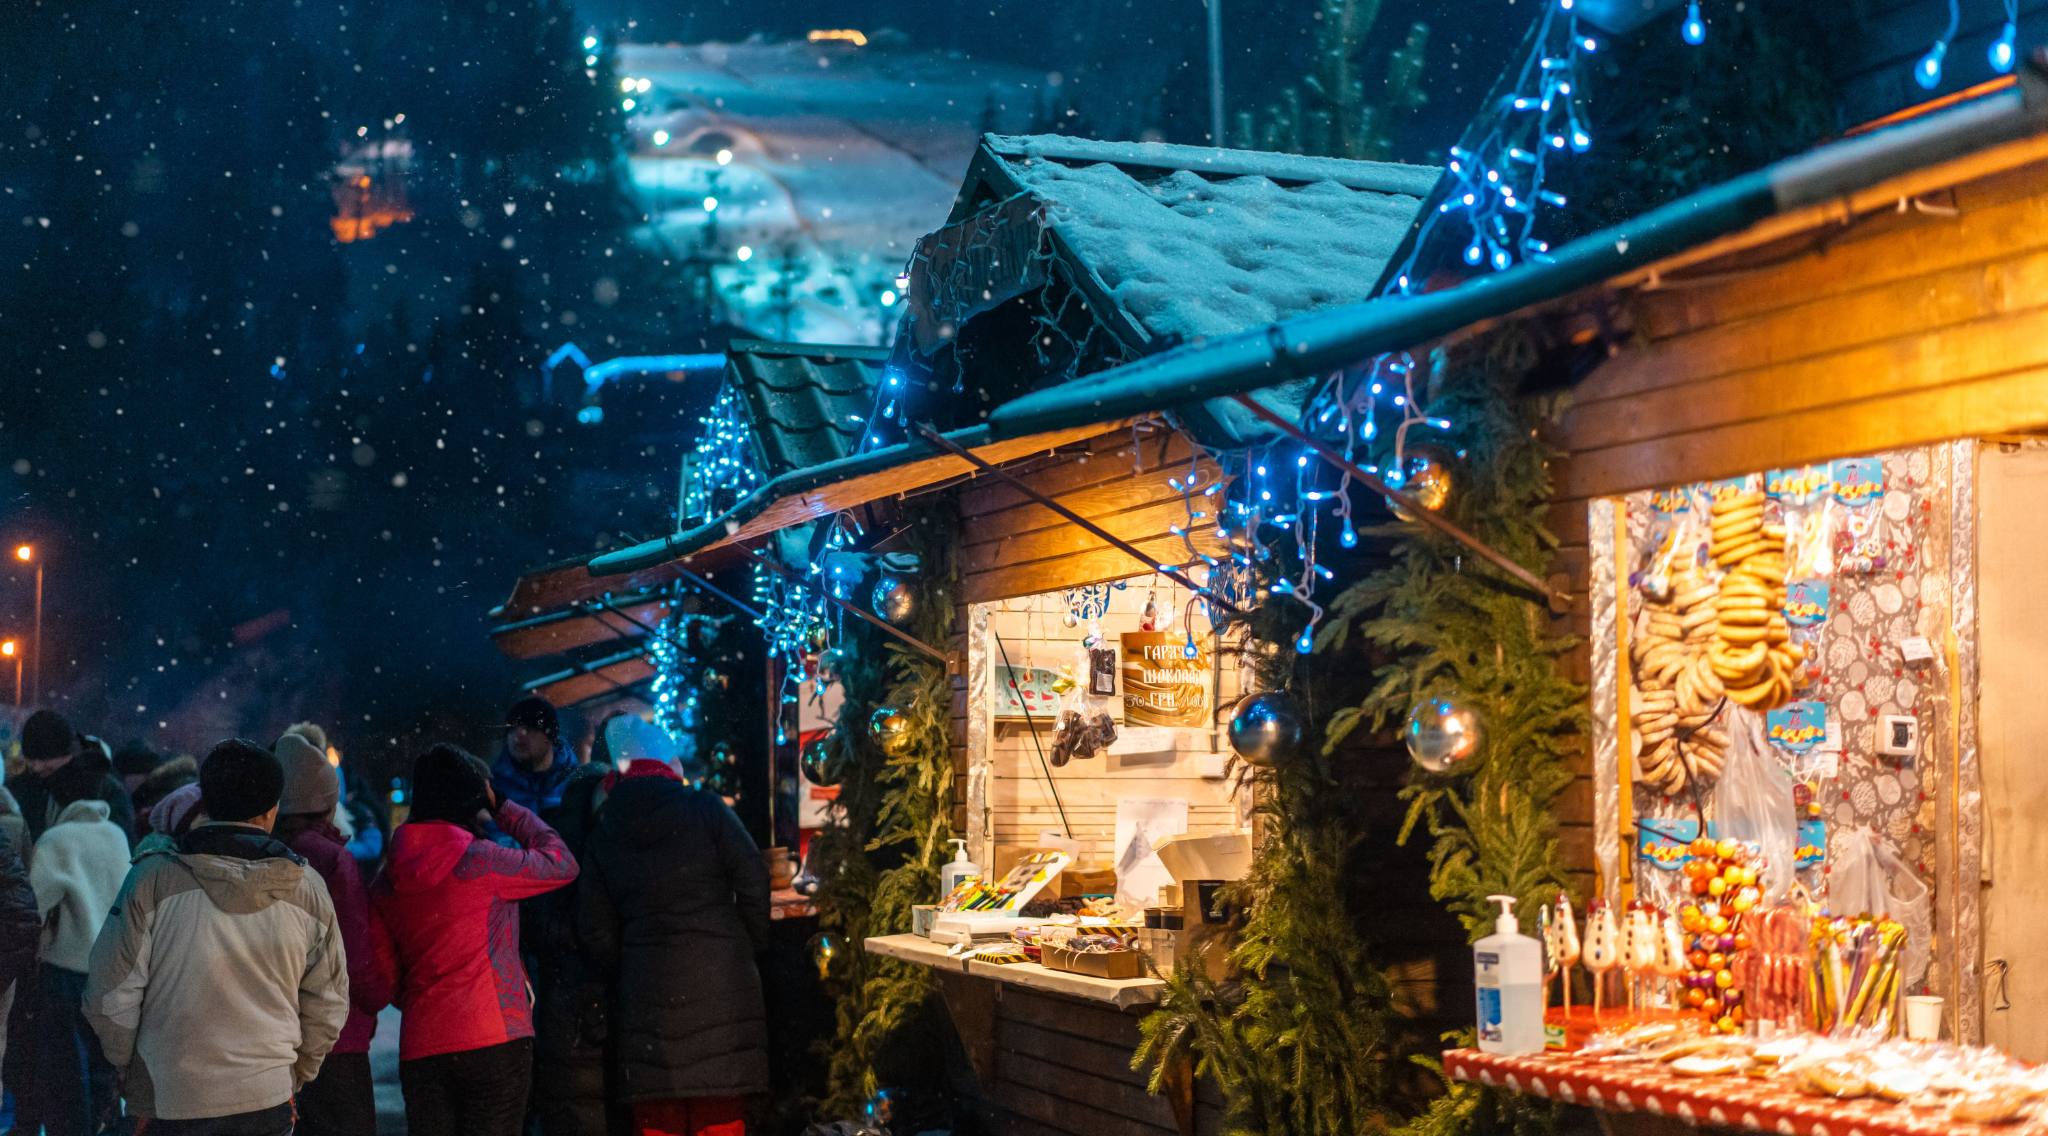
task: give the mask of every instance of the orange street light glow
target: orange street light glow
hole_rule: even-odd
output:
[[[9,640],[0,644],[0,656],[4,656],[11,657],[15,655],[17,648],[15,641]]]
[[[20,546],[15,550],[15,554],[18,559],[24,561],[32,560],[33,552],[32,546],[24,544]]]

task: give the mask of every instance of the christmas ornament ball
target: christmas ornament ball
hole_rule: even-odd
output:
[[[831,932],[819,932],[810,937],[806,944],[806,951],[817,972],[820,981],[825,981],[839,976],[844,970],[845,944],[839,936]]]
[[[824,623],[813,624],[806,632],[805,637],[806,646],[810,652],[819,652],[827,648],[830,643],[830,627]]]
[[[1483,723],[1476,709],[1455,696],[1439,696],[1418,702],[1408,713],[1402,731],[1402,737],[1412,759],[1423,768],[1435,773],[1443,773],[1473,758],[1478,752],[1484,739]]]
[[[1424,508],[1432,512],[1440,511],[1449,499],[1453,480],[1445,463],[1434,455],[1424,453],[1411,456],[1406,462],[1405,476],[1400,484],[1390,485],[1413,499]],[[1416,521],[1414,513],[1390,499],[1389,504],[1396,516],[1405,521]]]
[[[890,706],[881,706],[875,711],[870,720],[870,733],[876,744],[885,755],[892,757],[900,756],[909,750],[912,743],[912,723],[909,717],[897,708]]]
[[[916,596],[909,575],[885,571],[873,589],[871,604],[873,611],[892,626],[906,627],[916,616],[917,608]]]
[[[831,760],[825,738],[817,738],[806,744],[801,751],[800,760],[803,775],[811,784],[823,787],[833,786],[840,781],[838,763]]]
[[[1229,724],[1228,736],[1231,747],[1240,758],[1253,766],[1270,767],[1292,755],[1299,746],[1304,733],[1302,720],[1290,699],[1281,692],[1267,692],[1252,696],[1240,703]]]
[[[839,648],[829,648],[819,653],[817,665],[819,681],[827,686],[839,680],[845,659],[845,653]]]
[[[893,1089],[880,1089],[865,1102],[863,1108],[863,1119],[869,1126],[885,1128],[894,1123],[899,1107],[899,1094]]]

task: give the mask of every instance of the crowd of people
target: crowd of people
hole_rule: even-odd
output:
[[[46,709],[28,718],[0,800],[0,1076],[23,1136],[286,1136],[373,1136],[378,1127],[369,1052],[381,1010],[400,1010],[399,1077],[411,1136],[744,1136],[749,1099],[768,1091],[767,1029],[757,955],[768,946],[769,880],[759,849],[722,798],[687,781],[655,727],[624,713],[601,726],[586,763],[564,740],[555,708],[529,697],[507,714],[505,746],[492,766],[454,744],[435,744],[414,759],[404,821],[391,830],[366,790],[347,791],[321,728],[302,722],[268,745],[224,739],[200,759],[161,760],[135,744],[116,752]]]

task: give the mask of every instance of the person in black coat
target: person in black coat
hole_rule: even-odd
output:
[[[580,882],[521,902],[522,948],[534,956],[535,1095],[542,1136],[616,1136],[629,1130],[624,1107],[613,1101],[607,1090],[606,1054],[609,1037],[610,996],[602,968],[585,950],[575,925]],[[587,862],[587,846],[605,796],[603,784],[610,765],[579,765],[564,788],[561,800],[545,817],[580,863]]]
[[[53,793],[60,780],[83,789],[66,793],[66,799],[95,799],[105,801],[110,807],[110,820],[126,833],[132,848],[135,838],[133,807],[127,790],[113,772],[111,754],[100,740],[77,735],[67,721],[50,710],[38,710],[22,725],[21,750],[30,770],[7,784],[18,802],[33,843],[55,821],[58,810]]]
[[[582,860],[577,925],[584,947],[614,977],[612,1032],[619,1098],[632,1105],[634,1128],[672,1133],[743,1133],[747,1096],[769,1090],[767,1025],[757,955],[769,945],[769,876],[759,850],[730,808],[713,792],[690,788],[666,762],[634,759],[611,785]],[[612,739],[611,752],[621,755],[624,747]]]
[[[23,862],[22,851],[7,834],[0,832],[0,1022],[9,1019],[13,1005],[35,971],[42,927],[38,904],[29,882],[28,871]],[[4,1060],[7,1032],[0,1028],[0,1060]]]

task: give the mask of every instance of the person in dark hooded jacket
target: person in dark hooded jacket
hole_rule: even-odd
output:
[[[127,790],[113,773],[112,756],[102,742],[76,734],[67,721],[50,710],[38,710],[22,725],[22,754],[29,766],[29,772],[9,783],[34,841],[56,820],[59,809],[52,797],[60,777],[66,781],[66,800],[95,799],[108,803],[111,821],[127,833],[131,846],[135,837],[132,804]]]
[[[606,725],[608,747],[627,767],[613,777],[583,860],[577,924],[585,947],[615,978],[611,1021],[619,1097],[631,1105],[635,1130],[677,1136],[744,1136],[746,1096],[769,1090],[767,1019],[756,956],[769,946],[769,877],[759,850],[730,808],[714,793],[687,786],[669,762],[630,755],[633,747],[620,741],[656,728],[636,719],[620,718]]]
[[[605,1136],[628,1131],[626,1110],[613,1101],[607,1090],[606,1055],[609,1037],[610,997],[602,969],[585,948],[575,925],[580,883],[522,901],[522,945],[534,961],[535,1096],[542,1136]],[[588,840],[597,823],[597,813],[606,798],[603,784],[610,765],[579,765],[563,789],[560,803],[545,817],[580,863],[586,855]]]

